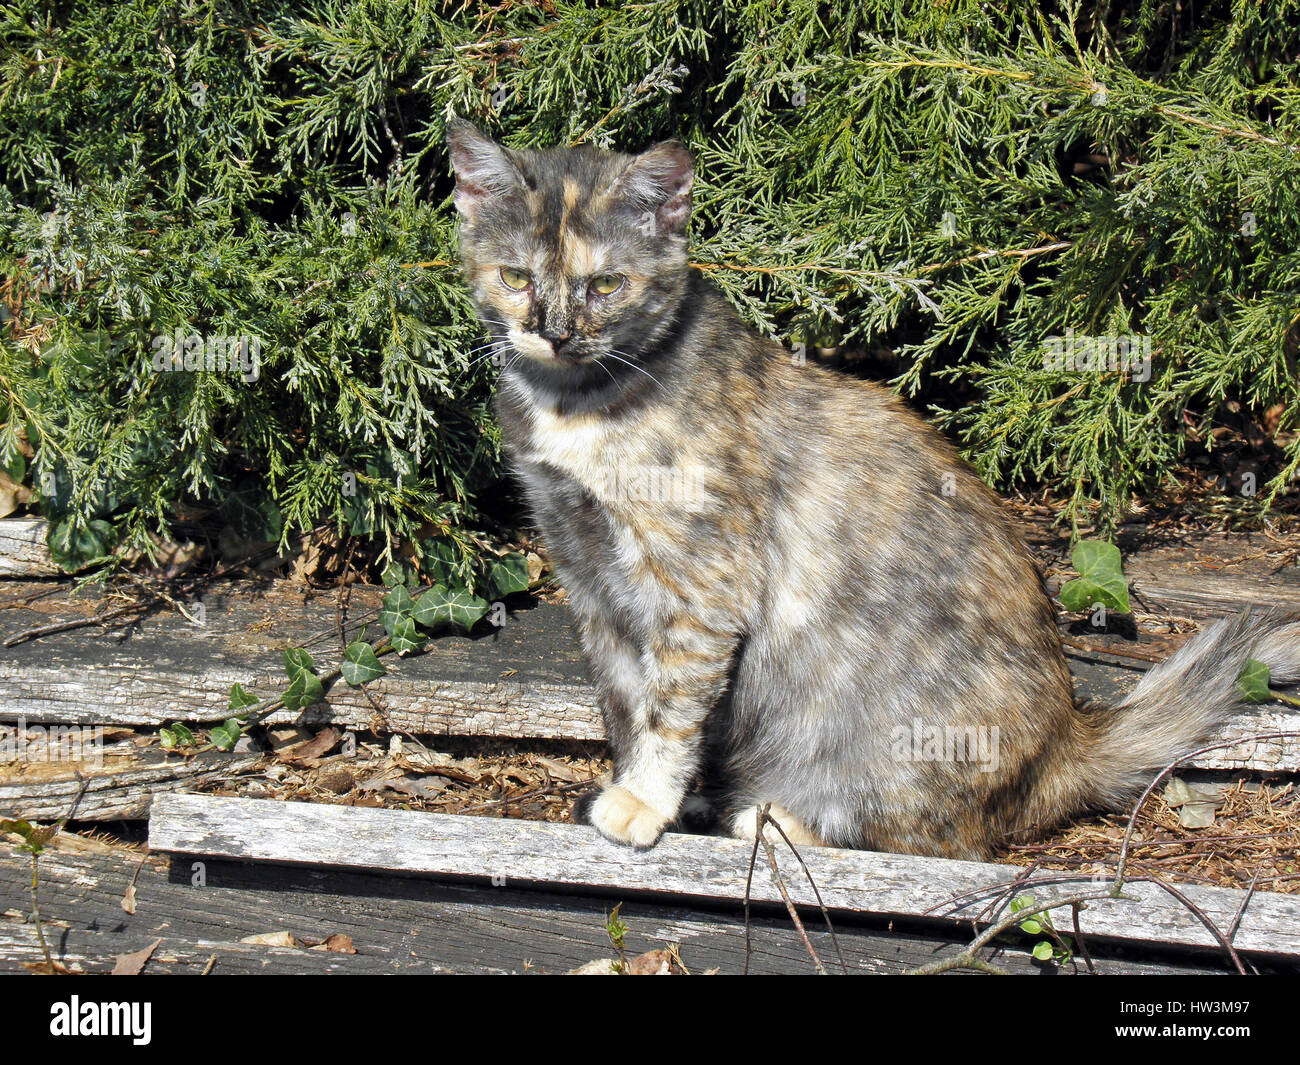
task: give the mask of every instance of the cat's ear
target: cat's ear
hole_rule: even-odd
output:
[[[663,141],[635,157],[616,181],[613,189],[614,193],[628,201],[640,212],[653,215],[658,227],[671,233],[679,232],[684,226],[690,212],[692,187],[695,173],[693,159],[685,147],[677,141]]]
[[[482,206],[492,200],[507,196],[524,187],[525,181],[508,150],[484,134],[474,124],[454,116],[448,121],[446,138],[451,162],[456,177],[455,206],[466,219],[474,218]]]

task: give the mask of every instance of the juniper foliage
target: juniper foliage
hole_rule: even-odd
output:
[[[1300,0],[1184,5],[1148,0],[1096,4],[893,0],[650,0],[633,3],[304,0],[189,3],[16,0],[0,8],[0,448],[4,469],[53,520],[52,545],[69,566],[173,532],[185,514],[204,508],[241,536],[280,538],[325,523],[371,539],[384,561],[407,539],[461,584],[474,584],[478,505],[498,477],[497,438],[487,403],[493,373],[457,275],[443,131],[448,113],[469,115],[516,146],[588,142],[631,149],[676,134],[698,155],[694,231],[696,260],[755,325],[799,350],[891,351],[893,382],[953,434],[992,484],[1051,484],[1069,499],[1071,516],[1118,520],[1134,493],[1156,488],[1229,403],[1272,419],[1276,457],[1260,497],[1276,503],[1300,469],[1300,250]],[[1063,365],[1046,357],[1053,338],[1134,337],[1151,352],[1149,380],[1123,365]],[[169,337],[191,338],[208,355],[253,341],[257,378],[209,363],[168,367]]]

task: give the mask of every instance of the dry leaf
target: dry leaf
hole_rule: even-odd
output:
[[[555,759],[537,754],[534,758],[535,762],[544,767],[553,778],[568,782],[583,782],[590,779],[590,774],[578,770]]]
[[[628,961],[626,971],[630,975],[670,975],[674,973],[674,967],[672,955],[668,950],[660,948],[647,952]]]
[[[0,470],[0,518],[6,517],[20,506],[30,501],[32,493],[24,485],[14,482],[5,471]]]
[[[359,790],[366,792],[389,790],[419,798],[428,798],[437,794],[449,786],[447,781],[439,776],[415,776],[407,774],[388,780],[381,774],[365,781],[358,785]]]
[[[311,740],[277,755],[284,761],[309,766],[314,765],[340,742],[342,734],[338,728],[328,727],[320,732]]]
[[[120,905],[123,911],[132,915],[136,914],[137,903],[136,892],[134,882],[127,885],[124,897],[120,901]]]
[[[616,965],[618,964],[616,959],[607,958],[594,960],[568,972],[567,975],[617,975]]]
[[[254,935],[242,938],[239,942],[246,944],[293,948],[300,949],[300,944],[291,932],[284,931],[271,932]]]
[[[352,955],[357,953],[349,935],[336,933],[329,936],[322,942],[309,948],[312,950],[333,952]]]
[[[151,945],[139,951],[122,955],[116,957],[115,965],[111,975],[139,975],[162,940],[157,938]]]

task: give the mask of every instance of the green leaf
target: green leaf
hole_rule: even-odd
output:
[[[429,583],[436,585],[450,586],[464,582],[458,576],[458,553],[454,544],[448,538],[432,537],[420,541],[421,567]]]
[[[396,623],[393,630],[390,634],[390,642],[399,655],[405,655],[419,649],[423,642],[423,638],[418,634],[413,617],[401,617]]]
[[[232,685],[228,709],[234,711],[257,705],[260,701],[255,695],[245,690],[242,685],[237,682]]]
[[[1034,948],[1032,954],[1035,959],[1039,961],[1050,961],[1053,957],[1053,949],[1052,944],[1048,941],[1044,940],[1039,942]]]
[[[499,599],[516,592],[527,590],[530,584],[527,557],[521,553],[513,553],[491,563],[488,569],[488,580],[491,597]]]
[[[404,587],[415,579],[414,570],[406,563],[398,561],[387,564],[381,576],[382,583],[388,587]]]
[[[233,750],[242,735],[242,724],[238,718],[230,717],[222,724],[212,728],[209,734],[212,744],[219,749],[226,751]]]
[[[386,670],[376,655],[372,646],[364,640],[356,640],[346,648],[343,662],[339,665],[342,675],[349,686],[358,687],[385,674]]]
[[[489,611],[490,603],[463,590],[453,592],[441,586],[435,586],[420,596],[415,605],[414,618],[421,626],[431,629],[447,626],[466,632]]]
[[[72,515],[53,524],[48,535],[48,544],[52,560],[65,572],[72,573],[81,569],[93,559],[107,555],[110,551],[112,540],[112,526],[101,518],[82,523]]]
[[[1270,670],[1268,664],[1250,658],[1240,673],[1237,681],[1238,691],[1244,701],[1255,703],[1271,701],[1274,695],[1270,690]]]
[[[397,623],[403,618],[409,618],[412,614],[415,604],[407,588],[402,584],[393,589],[385,596],[379,616],[379,621],[391,637]]]
[[[9,833],[16,834],[29,841],[31,840],[34,831],[34,827],[30,822],[23,820],[0,820],[0,833]]]
[[[1122,613],[1129,613],[1128,582],[1122,571],[1120,551],[1112,544],[1095,541],[1081,541],[1072,552],[1072,565],[1081,576],[1064,584],[1060,591],[1060,602],[1069,611],[1083,611],[1094,605],[1101,605]]]
[[[1036,935],[1041,933],[1043,929],[1040,923],[1031,917],[1020,923],[1020,928],[1025,932],[1031,935]]]
[[[24,455],[16,448],[6,449],[2,464],[3,469],[16,484],[21,484],[26,473],[26,461]]]
[[[290,687],[282,697],[286,708],[295,711],[320,701],[324,698],[323,686],[315,672],[314,663],[310,655],[303,649],[288,649],[284,653],[286,671],[290,679]]]
[[[169,748],[176,747],[186,747],[195,745],[196,739],[191,729],[185,724],[175,721],[171,726],[160,729],[160,735],[163,747]]]

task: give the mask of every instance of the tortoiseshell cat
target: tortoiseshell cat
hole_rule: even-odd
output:
[[[1050,603],[1031,560],[989,491],[938,434],[879,386],[792,361],[787,351],[746,326],[716,289],[688,266],[686,236],[694,168],[686,149],[670,141],[633,156],[591,149],[509,150],[460,119],[448,131],[465,275],[484,323],[505,354],[497,399],[504,440],[570,599],[595,676],[614,762],[614,776],[587,802],[584,817],[609,839],[649,847],[678,815],[694,776],[703,771],[731,830],[752,836],[756,805],[764,802],[795,841],[981,859],[1004,837],[1048,826],[1090,807],[1113,808],[1141,790],[1151,770],[1192,748],[1234,709],[1236,679],[1248,656],[1267,662],[1278,684],[1300,677],[1300,616],[1250,613],[1218,623],[1148,674],[1121,706],[1091,713],[1076,709]]]

